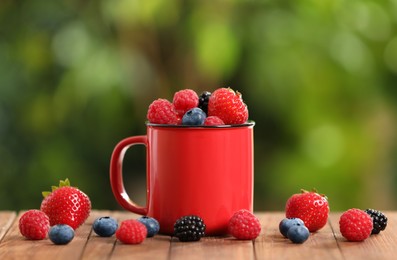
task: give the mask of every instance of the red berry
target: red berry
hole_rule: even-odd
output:
[[[221,125],[225,125],[223,121],[219,117],[215,116],[210,116],[206,118],[204,122],[204,125],[213,126]]]
[[[257,238],[261,230],[261,226],[258,218],[254,214],[247,210],[243,209],[236,212],[234,214],[229,221],[228,228],[228,232],[233,236],[238,239],[245,240],[251,240]]]
[[[173,100],[173,104],[176,112],[179,116],[179,117],[183,117],[184,114],[191,109],[197,107],[199,103],[199,98],[196,92],[190,89],[185,89],[179,91],[174,94]]]
[[[21,234],[28,239],[37,240],[45,239],[50,228],[50,224],[48,216],[43,212],[38,210],[29,210],[23,214],[19,220],[19,229]]]
[[[89,197],[84,193],[75,187],[71,187],[68,179],[64,180],[66,181],[61,181],[59,187],[53,186],[53,190],[51,193],[47,192],[43,192],[44,198],[41,204],[41,210],[48,215],[50,222],[51,226],[59,224],[66,224],[75,229],[82,225],[88,217],[90,213],[91,207],[91,203]]]
[[[209,99],[208,108],[208,116],[216,116],[223,120],[224,124],[241,124],[245,123],[248,119],[248,109],[241,96],[240,92],[235,92],[230,88],[221,88],[214,91],[211,95]]]
[[[292,195],[287,201],[285,210],[287,218],[300,218],[304,223],[310,232],[314,232],[322,228],[326,225],[328,219],[329,209],[329,205],[326,197],[315,192],[309,192],[302,189],[302,193]]]
[[[369,237],[373,228],[373,222],[371,217],[365,211],[358,209],[354,208],[346,211],[342,214],[339,221],[340,231],[343,237],[350,241],[362,241]]]
[[[174,105],[172,103],[165,99],[157,99],[151,103],[148,109],[147,115],[147,119],[148,119],[150,123],[159,124],[166,124],[177,125],[180,120],[180,118],[175,111]]]
[[[125,220],[121,222],[120,226],[116,232],[116,238],[122,242],[122,243],[129,244],[138,244],[142,243],[145,239],[147,235],[147,230],[146,226],[139,221],[132,219],[128,219],[130,220]]]

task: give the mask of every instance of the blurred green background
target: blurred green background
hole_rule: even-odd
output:
[[[331,210],[344,210],[352,207],[386,209],[397,209],[396,191],[397,57],[397,0],[284,0],[183,1],[153,0],[47,1],[43,0],[27,1],[2,0],[0,7],[0,209],[14,209],[39,208],[42,192],[66,177],[90,196],[94,209],[120,209],[111,193],[108,174],[110,155],[116,143],[127,136],[144,134],[147,106],[159,97],[172,100],[173,93],[180,89],[191,88],[198,92],[229,86],[241,92],[250,112],[250,119],[255,120],[255,210],[282,210],[288,197],[302,188],[315,188],[329,197]],[[145,203],[145,147],[135,147],[127,152],[124,177],[130,195],[140,203]]]

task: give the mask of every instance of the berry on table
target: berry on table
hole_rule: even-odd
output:
[[[125,220],[121,222],[119,229],[116,232],[116,238],[120,241],[125,244],[139,244],[143,242],[147,236],[147,231],[146,226],[137,220],[131,219],[127,220]]]
[[[116,230],[117,230],[118,226],[117,220],[111,217],[107,216],[103,217],[101,217],[96,219],[93,224],[93,229],[96,234],[102,237],[110,237],[115,234]]]
[[[48,235],[50,239],[54,244],[59,245],[64,245],[69,243],[74,237],[74,229],[68,225],[64,224],[59,224],[51,227],[49,232]]]
[[[40,240],[46,238],[47,236],[48,231],[50,228],[50,224],[48,216],[43,212],[38,210],[29,210],[24,213],[23,214],[19,220],[19,229],[21,234],[28,239],[36,240]]]
[[[198,107],[202,109],[207,115],[208,113],[208,105],[209,99],[211,95],[211,93],[209,91],[205,91],[201,93],[199,97],[199,103]]]
[[[173,104],[167,100],[165,99],[158,99],[154,101],[153,101],[149,106],[147,114],[147,118],[150,123],[159,124],[168,124],[175,125],[179,123],[179,121],[180,117],[178,117]]]
[[[344,212],[341,216],[339,221],[340,231],[343,237],[344,237],[349,241],[362,241],[369,237],[373,228],[373,222],[371,217],[364,211],[356,208],[352,208]]]
[[[205,236],[205,232],[206,226],[204,222],[199,216],[193,215],[187,215],[189,216],[184,216],[178,219],[174,224],[174,236],[176,237],[182,242],[198,241],[202,238],[201,237]]]
[[[208,106],[208,116],[216,116],[220,118],[226,125],[233,124],[241,124],[245,123],[248,119],[248,109],[241,96],[240,92],[235,92],[230,88],[219,88],[212,93],[209,99]]]
[[[185,89],[179,91],[175,93],[173,99],[173,103],[176,113],[181,117],[189,110],[193,108],[198,106],[199,102],[199,98],[196,92],[190,89]]]
[[[41,210],[48,215],[50,222],[51,226],[58,224],[66,224],[75,229],[82,225],[88,217],[90,213],[91,207],[91,203],[89,197],[83,192],[77,188],[70,186],[70,183],[68,179],[64,181],[60,181],[59,187],[55,186],[52,187],[52,192],[43,192],[44,199],[41,204]]]
[[[305,242],[308,238],[310,234],[309,230],[303,225],[295,225],[291,227],[290,227],[287,233],[287,237],[294,243],[301,243]]]
[[[373,228],[371,232],[371,234],[378,234],[386,228],[388,220],[386,216],[380,211],[373,209],[366,209],[365,212],[370,215],[373,221]]]
[[[287,200],[285,210],[287,218],[300,218],[304,223],[310,232],[314,232],[322,228],[326,225],[328,219],[329,209],[329,205],[327,199],[324,195],[321,195],[314,191],[310,191],[302,190],[302,192],[298,194],[293,195]]]
[[[203,125],[206,118],[206,114],[199,108],[195,107],[197,108],[193,108],[186,112],[182,118],[182,125]]]
[[[289,229],[293,226],[304,226],[304,222],[299,218],[284,218],[279,224],[279,230],[282,235],[287,238],[288,237],[287,234]]]
[[[158,233],[160,228],[159,222],[155,219],[151,217],[145,216],[136,219],[146,226],[147,230],[147,237],[152,237]]]
[[[223,121],[219,117],[215,116],[210,116],[206,118],[204,122],[204,125],[211,126],[225,125]]]
[[[234,213],[230,220],[229,219],[228,230],[229,234],[238,239],[245,240],[251,240],[257,238],[261,230],[261,226],[258,218],[254,214],[247,210],[243,209]]]

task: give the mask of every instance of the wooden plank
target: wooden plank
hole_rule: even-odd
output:
[[[17,218],[17,221],[14,221],[6,236],[2,239],[0,246],[0,259],[27,259],[31,260],[40,259],[79,259],[83,252],[89,234],[91,230],[91,226],[87,224],[83,225],[76,230],[74,239],[68,245],[54,245],[49,239],[39,240],[30,240],[26,239],[20,234],[18,224],[19,219],[23,212],[20,212]]]
[[[397,239],[396,235],[397,229],[397,212],[384,211],[388,219],[388,224],[386,229],[377,235],[372,235],[364,241],[360,242],[350,242],[345,239],[341,234],[339,230],[339,219],[342,213],[332,213],[330,217],[331,221],[331,225],[334,231],[337,243],[344,258],[347,259],[395,259],[397,254],[396,246],[397,244]]]
[[[181,242],[176,238],[173,237],[169,254],[170,259],[239,259],[254,259],[254,250],[252,241],[247,241],[237,240],[231,237],[203,237],[200,241],[194,242]]]
[[[16,213],[12,211],[1,211],[0,214],[0,242],[6,234],[10,227],[13,223],[16,217]]]
[[[279,231],[278,227],[280,222],[285,216],[283,212],[274,212],[270,213],[262,213],[256,214],[260,220],[262,227],[262,231],[259,237],[255,241],[255,253],[256,259],[337,259],[344,259],[339,249],[335,239],[331,225],[329,224],[320,230],[310,235],[307,241],[302,244],[294,244],[288,239],[283,237]]]

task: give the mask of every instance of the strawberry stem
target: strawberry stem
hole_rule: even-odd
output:
[[[62,187],[66,187],[70,186],[70,182],[68,178],[64,179],[66,180],[60,180],[59,182],[59,186],[51,186],[51,191],[43,191],[42,194],[44,198],[45,198],[57,189]]]

